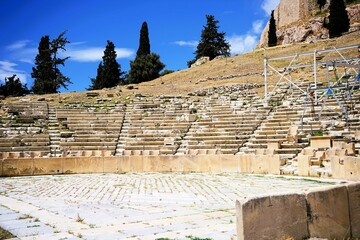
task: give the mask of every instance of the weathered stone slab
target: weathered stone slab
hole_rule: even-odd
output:
[[[238,240],[259,239],[267,240],[280,239],[304,239],[308,237],[307,224],[306,204],[305,195],[297,194],[284,194],[286,195],[259,197],[248,200],[242,203],[238,201],[236,202],[237,228]]]
[[[345,157],[344,160],[344,164],[345,172],[346,176],[344,177],[348,180],[351,180],[360,181],[360,157]]]
[[[66,174],[70,174],[77,173],[76,162],[76,158],[64,158],[62,159],[63,173]]]
[[[239,172],[239,156],[237,155],[221,155],[223,156],[218,156],[218,161],[221,161],[221,164],[222,172]]]
[[[104,157],[103,162],[104,160],[104,173],[114,173],[118,172],[119,168],[118,170],[118,161],[116,157]]]
[[[3,169],[2,169],[4,177],[5,176],[15,176],[28,175],[32,175],[33,173],[33,160],[31,159],[4,159],[3,162]]]
[[[130,157],[128,156],[122,156],[118,157],[118,159],[119,173],[123,173],[130,172],[131,168],[130,167]]]
[[[349,208],[351,227],[352,237],[360,238],[360,183],[355,183],[347,186],[349,199]]]
[[[63,170],[62,167],[62,160],[57,158],[37,158],[33,160],[34,166],[34,175],[51,174],[61,174]]]
[[[77,173],[102,173],[103,171],[103,158],[95,157],[91,157],[89,158],[78,158],[76,159],[76,163]]]
[[[309,220],[308,224],[310,237],[315,237],[331,239],[344,239],[350,236],[350,230],[349,207],[348,195],[346,186],[334,186],[330,187],[325,187],[311,190],[305,193],[308,206],[308,212]]]

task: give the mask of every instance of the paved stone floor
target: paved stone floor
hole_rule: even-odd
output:
[[[30,177],[0,178],[0,226],[14,234],[20,239],[102,239],[155,239],[159,238],[186,239],[193,237],[217,239],[236,239],[235,200],[248,198],[252,196],[258,195],[300,191],[329,183],[282,177],[255,175],[229,174],[175,174],[146,173],[142,174],[104,174],[41,176]]]

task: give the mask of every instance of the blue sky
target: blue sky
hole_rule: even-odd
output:
[[[118,59],[122,71],[129,71],[129,61],[134,59],[138,47],[140,29],[144,20],[148,23],[151,51],[159,54],[162,62],[166,64],[165,69],[178,70],[186,68],[186,62],[194,57],[193,53],[200,38],[201,31],[206,23],[205,14],[214,15],[219,22],[220,30],[226,32],[226,39],[231,43],[231,54],[240,54],[254,49],[265,25],[269,18],[269,13],[278,4],[279,0],[254,0],[250,1],[234,0],[183,0],[179,1],[159,0],[138,0],[132,1],[110,0],[66,0],[58,1],[36,0],[0,0],[0,7],[1,11],[0,18],[0,81],[15,74],[31,88],[33,81],[31,73],[39,42],[42,36],[49,35],[52,40],[62,32],[67,30],[66,36],[71,43],[67,45],[67,51],[62,54],[70,57],[65,66],[61,70],[65,76],[70,77],[73,84],[68,85],[68,90],[61,89],[62,92],[73,91],[82,91],[89,87],[91,78],[96,76],[97,67],[103,55],[107,39],[115,43]]]

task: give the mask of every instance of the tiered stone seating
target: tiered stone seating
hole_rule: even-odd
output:
[[[0,120],[0,158],[36,157],[48,156],[50,152],[50,147],[49,134],[47,130],[48,118],[48,108],[46,103],[13,103],[11,104],[6,104],[3,108],[5,112]]]
[[[124,116],[122,108],[116,109],[112,109],[108,111],[95,111],[88,109],[81,109],[57,109],[56,114],[57,118],[60,123],[60,151],[63,156],[71,155],[78,156],[82,156],[85,154],[86,156],[105,155],[111,155],[115,153],[117,143],[121,129]]]
[[[245,143],[246,147],[241,150],[247,153],[257,153],[259,149],[269,149],[274,154],[280,154],[281,157],[285,159],[291,159],[299,153],[303,147],[304,147],[308,144],[306,142],[302,142],[305,135],[300,132],[298,125],[300,117],[299,108],[294,107],[280,106],[262,123],[260,127],[252,136],[246,144]]]
[[[160,99],[154,99],[149,101],[145,99],[140,99],[134,102],[133,105],[129,105],[127,110],[122,134],[121,135],[117,149],[117,155],[170,155],[175,154],[181,142],[184,135],[188,130],[191,121],[195,121],[193,117],[190,113],[189,106],[183,98],[162,98]]]
[[[192,155],[205,154],[236,154],[241,146],[246,142],[249,137],[258,126],[266,114],[267,110],[258,109],[257,111],[245,110],[243,103],[239,104],[238,98],[227,97],[226,95],[222,96],[218,96],[214,95],[196,106],[196,120],[193,124],[184,138],[184,141],[177,154],[188,154]]]

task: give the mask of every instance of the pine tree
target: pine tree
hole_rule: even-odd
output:
[[[93,90],[105,88],[111,88],[124,83],[124,72],[121,71],[121,65],[117,62],[116,58],[117,56],[114,43],[108,40],[107,43],[102,60],[99,65],[97,70],[97,74],[96,78],[91,79],[93,85],[89,87],[89,90]]]
[[[276,24],[274,16],[274,9],[271,14],[271,17],[269,23],[268,40],[268,46],[271,47],[276,46],[277,44],[276,26]]]
[[[326,0],[317,0],[317,4],[319,5],[320,10],[322,10],[322,9],[325,5],[326,4]]]
[[[50,47],[50,38],[46,35],[41,38],[38,49],[38,53],[35,59],[35,65],[32,69],[31,78],[35,79],[34,84],[32,87],[32,91],[36,94],[43,94],[51,92],[56,92],[56,86],[54,80],[56,76],[53,70],[53,65]]]
[[[50,42],[51,50],[51,52],[53,57],[52,62],[53,60],[53,65],[56,77],[55,80],[56,88],[56,92],[60,86],[64,87],[66,90],[67,88],[68,83],[71,83],[70,78],[63,75],[59,69],[59,65],[63,66],[65,65],[65,61],[71,57],[60,58],[58,55],[58,50],[65,51],[66,51],[65,45],[70,42],[64,36],[66,32],[66,31],[62,33],[55,39]]]
[[[329,23],[328,25],[330,38],[339,37],[343,33],[349,31],[350,25],[349,17],[348,16],[345,5],[344,0],[331,0],[329,9],[330,7]]]
[[[166,66],[160,60],[160,56],[155,53],[151,53],[150,48],[150,43],[147,23],[145,22],[141,26],[140,35],[139,46],[136,57],[134,61],[130,61],[130,68],[129,75],[128,79],[130,83],[138,83],[152,80],[160,76],[160,71]]]
[[[38,53],[35,59],[35,67],[33,67],[31,75],[34,80],[34,84],[31,90],[36,94],[56,93],[61,86],[67,89],[67,84],[71,83],[69,78],[64,76],[59,69],[59,65],[64,66],[65,62],[69,57],[63,58],[58,57],[58,50],[66,51],[65,46],[69,42],[64,36],[65,32],[63,32],[55,39],[51,42],[48,35],[42,37],[40,41],[38,49]]]
[[[218,25],[219,21],[214,19],[216,18],[212,15],[206,15],[207,23],[203,28],[200,41],[197,46],[195,53],[195,59],[188,62],[188,66],[190,67],[191,63],[195,62],[199,58],[207,56],[211,60],[220,55],[226,56],[230,56],[230,45],[225,39],[225,32],[218,32],[219,27]]]
[[[152,53],[150,54],[137,56],[135,60],[130,62],[130,66],[131,70],[129,74],[129,81],[132,83],[139,83],[152,80],[158,78],[160,75],[161,70],[165,67],[165,63],[164,65],[160,60],[160,56],[158,54]]]
[[[0,88],[0,95],[2,95],[6,97],[9,96],[22,96],[29,93],[29,91],[25,83],[23,86],[19,78],[16,78],[16,74],[15,74],[11,77],[5,78],[5,83],[3,86],[1,83]]]

